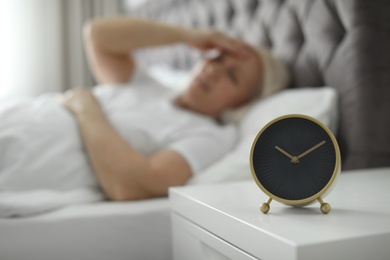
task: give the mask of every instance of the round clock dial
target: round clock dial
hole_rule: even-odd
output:
[[[290,205],[302,205],[307,204],[319,198],[331,185],[339,171],[340,167],[340,156],[336,140],[328,128],[318,121],[307,116],[301,115],[288,115],[276,119],[272,121],[263,128],[256,137],[252,147],[251,156],[251,164],[253,176],[259,187],[271,198]]]

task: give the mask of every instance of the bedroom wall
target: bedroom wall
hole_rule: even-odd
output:
[[[56,62],[61,59],[61,51],[62,47],[59,28],[61,23],[60,18],[60,0],[35,0],[31,1],[9,0],[3,0],[1,5],[0,14],[0,30],[1,34],[0,43],[0,68],[1,72],[0,81],[0,96],[29,95],[34,95],[39,92],[46,91],[50,89],[57,90],[63,86],[58,84],[61,80],[60,72],[63,66],[61,62]]]
[[[77,86],[92,86],[94,82],[87,66],[82,45],[81,30],[83,22],[93,17],[99,17],[115,15],[119,13],[121,1],[89,0],[27,0],[2,0],[0,11],[0,97],[21,96],[35,96],[42,93],[62,91]]]

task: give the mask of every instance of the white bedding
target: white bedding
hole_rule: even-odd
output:
[[[100,202],[83,205],[75,205],[45,214],[26,218],[0,219],[0,259],[9,260],[13,259],[24,260],[40,260],[47,259],[66,260],[71,259],[94,260],[99,259],[126,260],[130,259],[139,260],[149,260],[154,259],[165,260],[172,259],[171,248],[170,213],[168,199],[167,198],[142,201],[130,202]]]
[[[70,113],[57,102],[56,95],[44,95],[38,98],[21,98],[8,100],[0,100],[0,117],[1,121],[0,134],[0,217],[27,216],[43,213],[65,206],[80,203],[86,203],[103,200],[104,196],[100,191],[82,146],[76,121]]]
[[[46,94],[37,98],[17,98],[9,100],[0,100],[0,118],[1,122],[0,133],[0,191],[27,191],[39,189],[45,189],[66,190],[97,185],[82,146],[77,123],[71,113],[58,103],[55,95]]]

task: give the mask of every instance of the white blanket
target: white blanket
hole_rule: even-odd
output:
[[[10,101],[0,99],[0,217],[22,216],[36,214],[55,209],[70,204],[102,200],[103,196],[99,190],[98,185],[83,149],[76,121],[68,111],[57,102],[56,96],[46,95],[38,98],[21,98]]]
[[[99,190],[91,188],[81,188],[67,191],[45,190],[36,190],[20,192],[0,192],[0,218],[19,217],[28,216],[45,213],[65,206],[77,204],[94,202],[103,200],[104,196]]]

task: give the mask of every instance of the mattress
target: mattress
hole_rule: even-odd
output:
[[[26,218],[0,219],[0,259],[9,260],[15,259],[22,260],[35,260],[54,259],[59,260],[80,259],[84,260],[95,259],[125,260],[133,259],[140,260],[145,259],[149,260],[156,259],[172,259],[171,252],[171,234],[169,202],[167,198],[130,202],[101,202],[67,207],[47,214]]]

